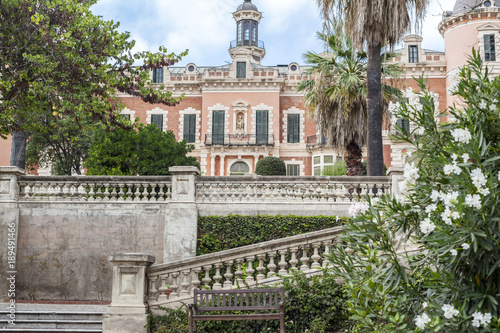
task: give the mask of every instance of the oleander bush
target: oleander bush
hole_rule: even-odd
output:
[[[490,69],[484,65],[479,55],[474,51],[466,67],[460,69],[457,79],[450,77],[452,84],[451,91],[461,103],[440,114],[435,106],[436,97],[426,89],[423,78],[418,81],[422,92],[417,94],[408,90],[409,103],[391,106],[396,116],[415,122],[416,127],[409,133],[402,128],[396,139],[406,142],[410,153],[405,167],[402,194],[393,198],[383,197],[376,201],[358,202],[349,209],[355,219],[347,221],[341,241],[345,244],[334,246],[330,260],[334,263],[332,270],[336,275],[345,279],[345,286],[349,296],[349,309],[356,324],[355,332],[500,332],[500,82],[500,77],[490,75]],[[401,245],[407,240],[411,246],[405,250]]]
[[[284,216],[278,215],[274,216],[266,215],[250,216],[231,215],[227,216],[200,216],[198,219],[198,228],[197,255],[212,253],[233,248],[296,235],[319,230],[338,226],[343,224],[344,220],[334,216],[298,216],[290,215]]]
[[[255,174],[263,176],[279,176],[286,175],[286,166],[283,160],[277,157],[264,157],[257,162],[255,169]]]

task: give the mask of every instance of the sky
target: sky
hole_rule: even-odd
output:
[[[189,63],[194,63],[198,66],[214,66],[223,65],[231,61],[228,51],[230,42],[236,38],[236,26],[232,14],[244,0],[100,0],[92,8],[93,13],[101,16],[105,19],[120,22],[119,32],[127,31],[136,42],[134,51],[148,50],[156,53],[160,45],[167,47],[169,52],[180,53],[188,48],[189,52],[178,65],[184,66]],[[308,51],[324,52],[324,45],[316,38],[316,32],[322,29],[323,21],[315,0],[253,0],[253,2],[264,15],[259,25],[259,39],[265,43],[266,54],[261,64],[271,66],[295,62],[304,65],[303,54]],[[444,51],[444,41],[437,29],[443,11],[452,10],[456,0],[430,0],[426,17],[418,34],[423,36],[422,48],[440,51]]]

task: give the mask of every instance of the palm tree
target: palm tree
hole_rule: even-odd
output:
[[[321,134],[325,137],[328,145],[338,150],[347,152],[346,160],[347,176],[353,176],[362,175],[364,170],[361,147],[365,146],[368,142],[367,127],[368,122],[367,107],[367,80],[366,53],[356,51],[351,41],[346,35],[341,27],[337,27],[334,34],[328,36],[319,32],[317,36],[327,44],[329,51],[321,55],[311,52],[305,53],[305,61],[313,66],[307,71],[314,78],[300,82],[297,91],[304,91],[304,101]],[[400,91],[387,85],[383,85],[382,108],[386,112],[388,102],[395,99],[401,95]],[[394,65],[386,65],[383,70],[396,78],[401,72],[401,67]],[[388,115],[385,119],[391,119]]]
[[[418,24],[424,16],[428,0],[317,0],[318,5],[325,16],[325,23],[332,21],[337,24],[341,22],[356,48],[362,50],[365,45],[367,49],[367,102],[368,150],[367,163],[369,176],[383,175],[382,117],[381,78],[381,48],[386,45],[393,46],[398,43],[407,31],[411,24],[410,11]]]

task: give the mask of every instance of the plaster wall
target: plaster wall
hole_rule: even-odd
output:
[[[42,204],[31,203],[20,205],[17,264],[19,272],[17,284],[20,298],[29,299],[30,288],[35,291],[36,299],[63,299],[94,300],[100,298],[109,299],[111,289],[111,266],[108,260],[109,255],[117,253],[135,253],[140,252],[151,253],[162,263],[164,248],[164,233],[167,228],[175,232],[178,228],[178,220],[166,218],[167,205],[153,204],[79,204],[64,203]]]
[[[5,140],[0,138],[0,166],[5,166],[10,165],[10,158],[11,140],[11,136],[9,135]]]

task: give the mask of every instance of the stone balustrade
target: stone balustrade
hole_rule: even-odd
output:
[[[170,201],[172,196],[172,177],[168,176],[158,177],[142,176],[138,177],[130,176],[119,177],[99,176],[79,176],[75,177],[59,176],[24,176],[19,178],[18,182],[19,186],[19,199],[22,201],[100,201],[117,202],[121,201],[148,202],[161,202]]]
[[[276,282],[280,279],[278,275],[285,276],[289,274],[290,270],[300,270],[310,274],[328,265],[328,260],[326,256],[329,252],[329,248],[341,231],[342,227],[338,227],[319,231],[251,245],[187,259],[170,262],[152,266],[147,269],[148,291],[149,305],[175,306],[191,298],[194,288],[222,289],[247,288],[260,284],[267,284]]]
[[[312,202],[347,203],[358,197],[368,195],[372,197],[383,193],[391,196],[391,178],[387,177],[291,177],[287,176],[265,177],[203,177],[199,178],[196,184],[196,202]]]

